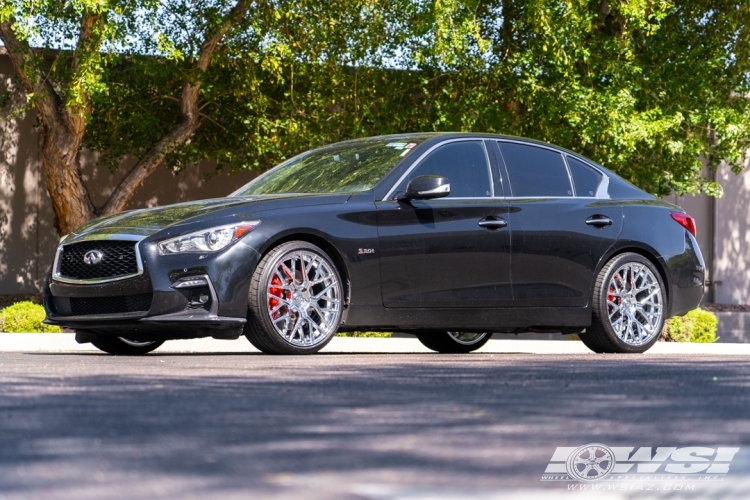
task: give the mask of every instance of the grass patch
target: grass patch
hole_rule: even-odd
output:
[[[335,334],[338,337],[347,337],[370,338],[388,338],[392,336],[392,332],[343,332]]]

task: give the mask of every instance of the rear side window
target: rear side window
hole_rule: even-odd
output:
[[[568,172],[561,154],[551,150],[523,144],[498,142],[508,173],[513,197],[532,197],[536,196],[553,197],[567,197],[573,195]]]
[[[600,183],[602,179],[602,175],[582,162],[568,155],[567,160],[575,188],[576,196],[587,197],[595,197]]]
[[[438,175],[448,178],[451,190],[449,197],[466,197],[473,198],[493,196],[492,178],[488,160],[484,145],[481,141],[464,141],[447,144],[439,147],[422,160],[416,168],[409,173],[408,180],[425,175]]]

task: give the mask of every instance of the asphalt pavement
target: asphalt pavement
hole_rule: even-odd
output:
[[[750,357],[714,354],[658,354],[631,356],[562,353],[534,354],[485,352],[463,355],[398,352],[363,354],[329,352],[307,357],[275,357],[252,352],[173,352],[158,350],[144,357],[115,357],[88,350],[54,352],[31,349],[0,353],[0,498],[251,498],[336,499],[655,498],[750,498],[750,410]],[[612,492],[570,491],[570,484],[540,481],[556,447],[574,447],[597,442],[613,447],[740,446],[726,478],[687,492],[664,491],[662,482],[652,491],[627,490]],[[362,339],[388,343],[397,339]]]

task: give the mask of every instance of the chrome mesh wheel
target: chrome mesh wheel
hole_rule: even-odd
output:
[[[644,264],[637,262],[628,262],[617,269],[610,280],[607,291],[607,308],[609,322],[617,337],[625,343],[632,346],[639,346],[647,343],[653,339],[660,331],[663,313],[663,292],[658,280],[652,271]]]
[[[478,333],[456,332],[448,332],[448,335],[456,342],[463,345],[472,345],[477,343],[483,340],[487,333]]]
[[[288,343],[300,347],[310,347],[323,342],[333,334],[341,313],[342,287],[331,264],[319,254],[305,250],[295,250],[284,255],[276,261],[267,284],[267,302],[266,311],[277,334]]]
[[[153,344],[158,341],[141,341],[133,340],[122,337],[118,337],[119,340],[128,345],[135,347],[143,347],[148,346]]]

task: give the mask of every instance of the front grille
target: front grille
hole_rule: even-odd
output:
[[[82,298],[78,297],[70,298],[71,314],[75,316],[101,314],[111,314],[135,312],[147,312],[150,308],[152,300],[152,293],[125,296],[101,297]]]
[[[61,253],[58,273],[60,277],[81,280],[89,280],[113,278],[130,275],[139,273],[136,255],[136,241],[104,241],[87,241],[65,245]],[[99,251],[102,255],[101,262],[88,264],[84,261],[84,256],[91,251]]]

